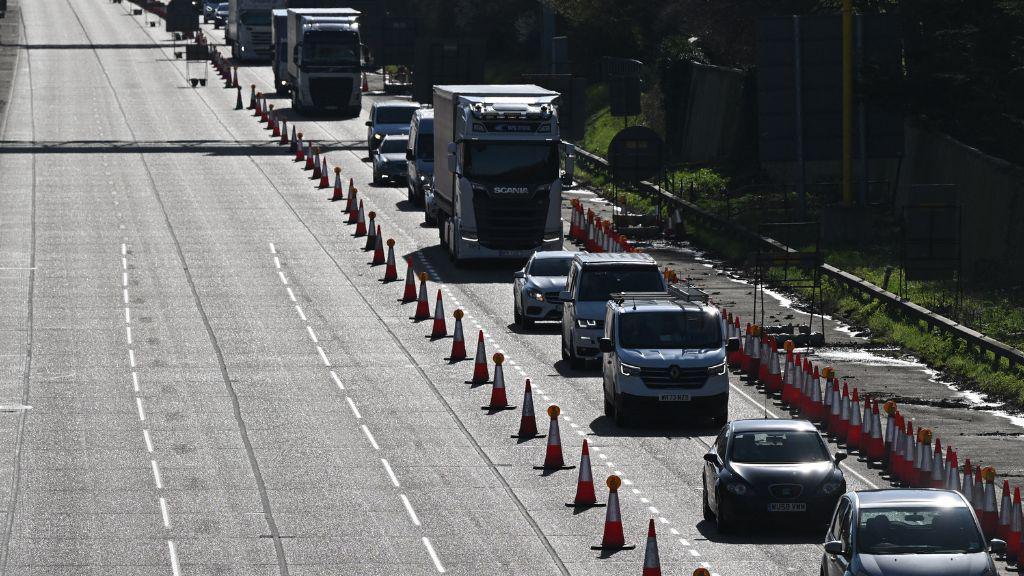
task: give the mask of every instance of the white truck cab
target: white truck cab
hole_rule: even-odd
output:
[[[728,419],[729,375],[726,364],[727,349],[740,345],[737,339],[727,340],[724,321],[717,307],[707,304],[707,294],[691,287],[671,285],[666,292],[627,292],[612,294],[606,305],[603,335],[597,343],[602,353],[603,390],[605,413],[621,425],[631,420],[649,419],[659,409],[681,419],[709,418],[714,426],[724,425]]]

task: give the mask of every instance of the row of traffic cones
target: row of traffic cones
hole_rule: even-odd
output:
[[[588,252],[637,252],[636,248],[631,245],[626,237],[618,233],[613,229],[612,222],[599,217],[591,210],[584,211],[582,202],[578,199],[572,199],[572,213],[571,211],[569,237],[578,243],[583,245]]]

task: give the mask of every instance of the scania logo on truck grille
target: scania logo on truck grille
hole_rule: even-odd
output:
[[[495,194],[526,194],[530,191],[528,187],[503,187],[499,186],[492,189]]]

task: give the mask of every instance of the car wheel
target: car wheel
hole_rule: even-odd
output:
[[[372,183],[375,185],[379,185],[381,182],[381,178],[376,169],[373,172],[373,176]]]
[[[630,423],[630,416],[626,408],[624,399],[620,398],[615,402],[613,407],[614,413],[614,421],[617,426],[622,427],[627,427]]]
[[[609,398],[606,391],[604,393],[604,414],[605,416],[614,420],[615,416],[615,410],[614,406],[612,402]]]
[[[514,322],[518,325],[520,325],[522,318],[522,316],[519,311],[518,307],[514,306]]]
[[[728,507],[719,496],[718,500],[719,504],[718,514],[716,515],[718,532],[721,534],[731,534],[735,532],[734,520],[731,513],[728,512]]]
[[[563,361],[569,361],[570,358],[563,333],[561,341],[561,357]]]
[[[415,205],[415,194],[412,186],[411,184],[407,186],[407,201],[411,204]]]
[[[518,315],[518,322],[519,328],[524,330],[533,327],[533,320],[529,318],[522,311]]]
[[[703,485],[702,496],[703,518],[707,521],[711,521],[715,519],[715,516],[709,504],[708,499],[708,494],[706,484],[702,481]]]
[[[571,345],[569,347],[568,358],[570,366],[573,370],[584,370],[586,367],[586,359],[581,357],[577,356]]]

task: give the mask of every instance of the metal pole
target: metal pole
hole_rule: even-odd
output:
[[[853,132],[853,15],[852,0],[843,0],[842,9],[842,72],[843,76],[842,93],[842,199],[843,205],[850,206],[853,201],[852,172]]]
[[[798,214],[801,219],[805,217],[807,208],[806,188],[805,181],[806,176],[804,152],[802,102],[802,65],[800,23],[800,16],[792,16],[794,40],[794,84],[795,108],[797,155],[798,172],[797,180]]]

